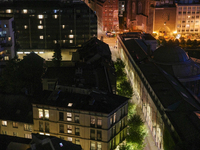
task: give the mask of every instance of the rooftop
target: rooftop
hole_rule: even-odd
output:
[[[76,93],[72,93],[59,91],[44,91],[42,98],[34,101],[33,103],[36,104],[46,105],[51,106],[70,109],[81,111],[88,111],[102,113],[110,114],[112,112],[120,106],[125,105],[127,102],[128,104],[128,98],[117,95],[112,94],[108,93],[93,92],[88,95],[80,94]]]

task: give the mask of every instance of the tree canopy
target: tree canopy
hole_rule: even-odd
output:
[[[56,67],[60,67],[62,58],[61,53],[61,48],[59,42],[58,44],[58,40],[57,43],[55,45],[54,53],[52,57],[54,58],[52,60],[53,62]]]

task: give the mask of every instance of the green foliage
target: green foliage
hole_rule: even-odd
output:
[[[147,130],[143,121],[139,115],[135,114],[128,120],[128,133],[126,139],[127,145],[130,145],[131,150],[142,150],[145,146],[144,141],[147,135]]]
[[[116,62],[114,62],[115,70],[117,78],[116,77],[117,81],[117,88],[116,92],[117,90],[118,94],[119,95],[131,98],[133,93],[133,90],[129,81],[127,81],[127,77],[125,71],[125,66],[124,62],[120,59],[118,58]]]
[[[117,86],[117,91],[119,95],[126,97],[131,98],[133,94],[133,90],[129,81],[125,80],[123,81],[118,85]]]
[[[55,46],[54,53],[53,57],[52,55],[53,59],[52,60],[53,62],[56,67],[60,67],[62,58],[61,53],[61,48],[59,42],[58,44],[58,40]]]
[[[136,115],[136,105],[130,102],[128,104],[128,121],[135,113]]]
[[[163,138],[163,142],[164,150],[171,150],[173,146],[174,148],[175,144],[175,143],[171,136],[169,132],[165,127],[164,129]]]

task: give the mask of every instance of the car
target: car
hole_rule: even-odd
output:
[[[114,34],[108,31],[107,30],[106,35],[109,37],[114,37]]]

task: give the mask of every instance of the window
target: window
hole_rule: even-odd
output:
[[[28,124],[24,124],[24,130],[27,131],[32,131],[32,126]]]
[[[73,43],[73,40],[69,40],[69,43]]]
[[[80,145],[80,140],[79,139],[75,139],[75,144]]]
[[[90,138],[94,140],[95,140],[95,130],[91,129],[90,132]]]
[[[8,134],[7,131],[2,131],[2,135],[3,134],[7,135]]]
[[[114,113],[113,119],[113,123],[117,122],[116,121],[116,113]]]
[[[63,40],[63,43],[67,42],[65,41],[67,40]]]
[[[70,33],[74,32],[72,31],[74,30],[70,30]]]
[[[42,24],[42,20],[40,20],[39,23]]]
[[[60,124],[60,133],[64,133],[64,124]]]
[[[97,140],[102,140],[102,131],[99,131],[98,129],[97,134]]]
[[[11,37],[8,37],[8,41],[11,41]]]
[[[49,133],[50,132],[49,129],[49,123],[47,122],[45,122],[45,132]]]
[[[75,135],[80,135],[80,129],[76,127],[75,130]]]
[[[110,119],[110,125],[112,125],[112,116]]]
[[[102,146],[101,143],[97,142],[97,150],[102,150]]]
[[[43,35],[39,35],[41,36],[38,38],[43,39]]]
[[[43,19],[45,17],[42,15],[38,15],[38,19]]]
[[[2,121],[2,126],[7,126],[7,121]]]
[[[97,127],[100,128],[102,127],[102,119],[100,118],[98,118],[97,123]]]
[[[13,132],[13,136],[17,136],[19,134],[17,132]]]
[[[58,17],[58,15],[54,15],[54,18],[57,19]]]
[[[39,131],[43,132],[43,122],[41,121],[39,121]]]
[[[23,13],[26,14],[27,14],[28,10],[27,12],[27,9],[23,9]]]
[[[43,26],[42,25],[38,25],[38,29],[43,29]]]
[[[95,118],[93,117],[91,117],[91,121],[90,125],[91,127],[95,127]]]
[[[72,113],[67,112],[67,121],[72,121]]]
[[[7,28],[7,24],[4,24],[4,28]]]
[[[24,29],[27,29],[29,27],[26,25],[24,25]]]
[[[39,114],[39,118],[42,119],[43,119],[43,109],[38,109]]]
[[[71,135],[72,131],[72,125],[68,125],[67,128],[67,133],[70,133]]]
[[[72,137],[68,137],[68,141],[72,142]]]
[[[44,110],[45,114],[45,119],[48,120],[49,120],[49,110]]]
[[[18,123],[17,122],[13,122],[13,128],[18,128]]]
[[[90,148],[91,146],[90,150],[95,150],[95,142],[91,142],[91,145]]]
[[[64,116],[63,112],[59,112],[59,121],[63,121],[64,120]]]
[[[24,137],[27,138],[32,139],[32,135],[30,134],[25,134]]]
[[[74,35],[69,35],[69,38],[74,38]]]
[[[113,127],[113,135],[117,134],[116,133],[116,129],[114,125]]]
[[[65,25],[62,25],[63,30],[65,27]]]
[[[11,9],[7,9],[6,12],[7,13],[11,13],[13,11]]]
[[[75,115],[75,123],[79,123],[79,116],[77,115]]]
[[[62,136],[60,136],[60,139],[64,140],[65,138]]]

